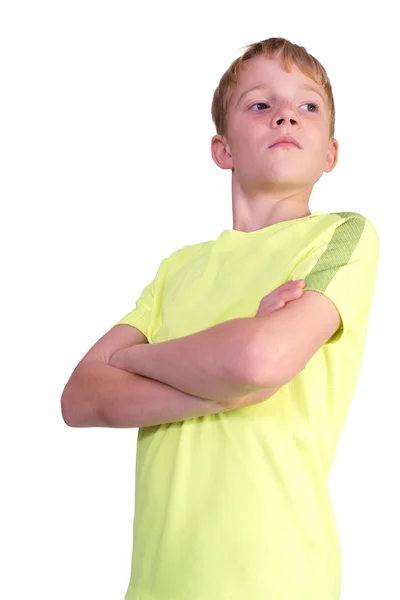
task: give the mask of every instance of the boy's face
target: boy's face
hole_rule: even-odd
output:
[[[213,136],[221,140],[213,145],[213,158],[222,168],[233,169],[244,189],[257,193],[266,187],[293,190],[303,186],[312,186],[324,173],[333,169],[337,161],[338,146],[336,140],[329,137],[330,122],[327,101],[323,89],[302,73],[293,64],[291,73],[284,72],[278,61],[258,56],[246,62],[230,99],[227,116],[227,136]],[[300,144],[301,148],[280,146],[271,147],[277,138],[284,135],[291,136]],[[257,85],[260,89],[251,90]],[[306,86],[313,89],[306,89],[301,86]]]

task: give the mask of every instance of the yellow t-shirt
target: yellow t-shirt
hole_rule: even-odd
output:
[[[342,319],[340,330],[312,357],[303,371],[265,402],[224,413],[138,429],[134,534],[131,580],[124,600],[339,600],[341,584],[341,562],[339,541],[328,486],[328,476],[358,379],[366,338],[369,313],[374,291],[379,252],[378,234],[370,221],[358,213],[315,214],[283,222],[250,233],[225,229],[217,239],[181,248],[162,261],[154,280],[143,290],[135,309],[118,322],[138,327],[152,344],[187,335],[231,319],[256,315],[261,298],[288,280],[306,279],[305,290],[319,290],[336,304]]]

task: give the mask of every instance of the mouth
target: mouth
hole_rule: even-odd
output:
[[[280,142],[272,145],[270,148],[276,148],[280,147],[289,148],[294,148],[299,149],[299,147],[295,144],[291,142]]]
[[[274,144],[271,144],[270,148],[274,148],[281,147],[290,148],[294,147],[301,150],[301,146],[298,141],[294,137],[287,135],[283,135],[278,137],[277,137],[273,143]]]

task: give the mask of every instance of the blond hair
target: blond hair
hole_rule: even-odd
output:
[[[279,60],[282,69],[289,73],[293,64],[305,75],[322,87],[327,97],[330,122],[330,137],[334,137],[335,121],[335,105],[331,85],[326,71],[319,61],[309,54],[304,47],[294,44],[283,38],[270,38],[265,40],[245,46],[245,52],[231,64],[221,78],[213,96],[211,114],[218,134],[226,135],[227,123],[227,112],[229,103],[234,87],[237,82],[244,62],[261,55],[266,58]]]

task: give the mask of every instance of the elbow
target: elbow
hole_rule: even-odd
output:
[[[290,382],[306,365],[300,365],[295,363],[292,357],[284,356],[286,355],[279,350],[267,352],[254,352],[253,366],[249,375],[252,385],[268,388],[280,388]]]
[[[80,394],[73,392],[66,386],[61,398],[61,412],[64,423],[68,426],[74,428],[103,426],[102,425],[97,413],[92,405],[88,406],[84,401]]]
[[[62,394],[61,399],[61,412],[62,418],[65,424],[70,427],[79,427],[80,425],[79,421],[77,418],[76,410],[74,410],[74,405],[71,400],[67,392],[67,388],[65,388]]]

